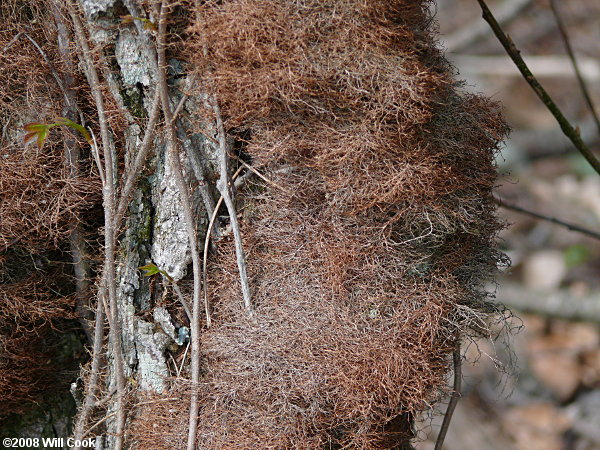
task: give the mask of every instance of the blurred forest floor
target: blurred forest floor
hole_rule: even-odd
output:
[[[443,448],[450,450],[493,449],[546,450],[583,450],[600,449],[600,265],[600,241],[556,225],[501,208],[500,215],[509,225],[501,235],[501,246],[513,262],[499,281],[496,297],[514,312],[512,337],[495,343],[479,342],[467,348],[463,372],[463,397],[454,416]],[[555,120],[521,77],[483,19],[476,0],[438,0],[436,17],[442,34],[440,42],[469,90],[481,92],[502,103],[505,116],[513,130],[498,161],[500,175],[497,195],[506,202],[600,232],[600,178],[562,134]],[[584,140],[598,155],[600,133],[585,103],[548,0],[498,0],[489,2],[489,6],[512,38],[535,75],[572,123],[579,126]],[[600,106],[600,1],[564,0],[556,3],[594,102]],[[420,450],[431,450],[442,419],[439,415],[433,420],[424,417],[419,427],[419,436],[424,440],[416,446]]]

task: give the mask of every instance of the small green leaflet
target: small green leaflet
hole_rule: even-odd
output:
[[[94,144],[92,138],[89,132],[81,125],[67,118],[62,117],[58,117],[55,123],[47,124],[35,122],[29,123],[23,127],[27,132],[24,137],[24,144],[26,145],[35,140],[36,140],[38,149],[42,148],[44,143],[48,136],[50,129],[57,126],[66,126],[80,133],[90,145]]]
[[[144,271],[144,276],[149,277],[158,274],[160,271],[156,265],[152,263],[150,263],[143,266],[137,268]]]
[[[172,282],[173,280],[171,276],[165,271],[160,269],[153,263],[150,263],[143,266],[137,268],[144,271],[144,275],[145,277],[149,277],[160,273],[161,274],[165,276],[168,280]]]
[[[58,117],[56,125],[67,126],[78,132],[84,137],[88,144],[92,145],[92,138],[87,130],[81,125],[67,118],[63,117]]]
[[[23,128],[28,132],[24,137],[24,142],[26,145],[34,140],[37,140],[37,145],[39,149],[41,149],[49,133],[50,125],[48,125],[34,122],[26,124]]]

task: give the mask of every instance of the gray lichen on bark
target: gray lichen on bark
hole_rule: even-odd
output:
[[[170,164],[166,164],[164,157],[164,150],[158,161],[155,174],[152,178],[153,190],[153,202],[155,211],[151,257],[155,264],[176,280],[180,280],[186,275],[187,267],[191,262],[191,255],[183,216],[181,203]],[[183,164],[187,176],[190,172],[187,162]],[[194,205],[198,207],[198,202],[194,201]],[[198,199],[195,195],[193,201]]]
[[[124,27],[120,32],[116,42],[115,51],[115,56],[121,70],[122,79],[125,86],[132,86],[138,83],[148,87],[155,78],[152,75],[152,70],[148,63],[149,58],[141,40],[137,34]]]
[[[106,12],[109,8],[113,7],[117,0],[81,0],[80,2],[82,6],[87,18],[89,19],[93,18],[100,13]]]
[[[167,386],[166,381],[169,376],[169,371],[164,354],[167,347],[173,340],[153,324],[137,319],[136,324],[137,333],[136,340],[136,346],[138,358],[138,376],[140,389],[147,391],[163,392]]]

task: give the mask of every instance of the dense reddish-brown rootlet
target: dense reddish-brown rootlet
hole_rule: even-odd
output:
[[[67,388],[73,377],[71,361],[58,359],[67,352],[58,343],[65,328],[73,328],[75,304],[70,256],[66,252],[71,224],[97,220],[93,211],[101,201],[101,186],[90,159],[84,140],[65,129],[54,128],[43,148],[23,145],[23,125],[30,122],[52,123],[63,114],[65,103],[61,87],[53,75],[51,65],[61,77],[66,71],[57,48],[57,34],[52,13],[52,2],[27,0],[3,0],[0,4],[0,115],[2,124],[0,139],[0,397],[3,401],[0,407],[0,417],[13,413],[21,413],[61,387]],[[78,178],[70,178],[63,158],[63,142],[66,136],[80,140],[83,157]],[[85,86],[81,82],[81,74],[72,74],[75,78],[75,89],[79,90],[80,106],[91,126],[96,129],[90,110]],[[41,48],[47,60],[23,33],[27,33]],[[95,239],[98,234],[94,229],[90,238]],[[90,248],[90,256],[98,251]]]
[[[334,444],[387,449],[411,434],[396,423],[439,399],[453,343],[462,335],[485,332],[485,320],[496,312],[480,288],[501,257],[492,242],[499,227],[490,195],[495,178],[493,155],[506,129],[495,104],[461,91],[439,51],[435,47],[426,4],[417,1],[287,0],[205,2],[187,40],[189,67],[198,74],[200,92],[217,92],[231,135],[250,136],[244,150],[268,177],[287,190],[251,184],[238,194],[254,294],[255,314],[250,319],[242,310],[232,242],[224,240],[213,258],[209,279],[215,326],[204,333],[204,383],[199,387],[203,405],[198,440],[205,448],[309,448]],[[88,164],[88,179],[71,181],[61,172],[59,134],[54,134],[42,152],[19,145],[18,126],[30,121],[50,121],[62,107],[61,91],[35,48],[20,43],[0,55],[0,112],[9,124],[2,136],[1,191],[20,194],[3,197],[2,217],[13,217],[1,227],[0,243],[9,244],[19,237],[22,245],[36,251],[61,244],[72,220],[76,220],[99,199],[99,185]],[[186,427],[186,388],[177,384],[170,396],[181,401],[142,403],[131,438],[141,448],[173,448]],[[53,23],[42,3],[12,1],[1,3],[0,49],[6,46],[24,23],[60,72]],[[63,298],[48,298],[53,317],[70,314]],[[28,277],[5,286],[13,304]],[[123,128],[119,114],[110,117],[113,130]],[[34,317],[43,298],[39,295],[32,303]],[[12,331],[1,339],[19,342]],[[82,88],[83,103],[90,102]]]
[[[498,312],[481,288],[503,258],[493,244],[499,226],[490,194],[495,181],[494,153],[507,130],[496,105],[484,98],[463,92],[435,44],[427,2],[412,1],[308,0],[228,0],[196,6],[198,19],[187,38],[189,65],[199,78],[199,92],[217,92],[231,135],[244,137],[243,150],[263,173],[286,191],[270,185],[249,184],[238,194],[255,308],[252,317],[243,312],[232,241],[222,241],[212,263],[208,281],[215,325],[203,333],[205,379],[199,388],[202,405],[197,441],[204,448],[316,448],[333,444],[361,448],[391,448],[411,436],[406,426],[393,428],[394,419],[411,417],[439,399],[456,339],[485,332],[485,322]],[[140,411],[136,436],[140,449],[149,444],[168,449],[185,424],[153,406]]]

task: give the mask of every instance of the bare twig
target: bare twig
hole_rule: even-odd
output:
[[[510,210],[523,214],[564,227],[572,231],[580,233],[595,239],[600,239],[600,233],[585,228],[553,217],[544,215],[518,206],[497,198],[495,198],[495,202],[501,207]]]
[[[90,377],[85,387],[86,392],[82,408],[77,417],[74,428],[74,438],[81,440],[84,433],[84,428],[87,422],[87,419],[91,413],[92,409],[96,406],[95,398],[100,372],[100,356],[102,352],[102,348],[104,336],[104,313],[103,302],[101,299],[105,295],[99,292],[95,317],[94,334],[94,339],[92,353],[92,361],[90,369]]]
[[[208,217],[210,218],[213,213],[215,205],[215,200],[206,180],[205,170],[198,153],[194,151],[193,145],[184,145],[190,164],[199,183],[198,189],[202,198],[206,211]],[[187,138],[181,118],[179,116],[189,96],[185,91],[181,90],[182,96],[175,108],[172,119],[175,123],[178,137],[184,143]],[[186,79],[186,83],[190,88],[195,81],[193,75]],[[217,142],[202,130],[200,132],[214,143]]]
[[[18,32],[7,44],[2,50],[2,55],[4,55],[8,49],[14,45],[17,41],[23,34],[23,32]]]
[[[211,233],[220,207],[223,201],[224,197],[221,195],[215,207],[210,219],[207,229],[205,237],[203,256],[203,280],[204,300],[204,304],[207,323],[207,327],[211,327],[210,307],[209,307],[207,287],[207,262]],[[236,180],[243,167],[239,167],[232,177],[232,181]]]
[[[81,439],[83,439],[93,430],[102,424],[107,420],[117,414],[117,412],[114,412],[107,415],[98,421],[84,432]]]
[[[462,379],[461,368],[461,364],[460,341],[453,353],[454,383],[453,390],[442,424],[441,428],[436,441],[434,449],[437,450],[442,450],[443,444],[455,409],[461,396],[461,385]]]
[[[160,94],[158,88],[153,98],[149,118],[144,135],[142,143],[136,155],[133,163],[127,171],[126,180],[121,191],[118,201],[118,204],[115,215],[115,225],[118,229],[123,218],[136,182],[148,156],[155,137],[154,130],[158,121],[160,110]]]
[[[91,127],[87,127],[92,137],[92,143],[91,148],[95,163],[98,170],[100,180],[103,187],[106,183],[106,179],[105,175],[99,152],[97,141],[94,133]]]
[[[187,301],[186,301],[184,296],[176,281],[172,277],[165,275],[161,273],[161,275],[169,281],[173,286],[173,288],[177,295],[179,300],[183,307],[189,320],[192,324],[192,313],[189,306]]]
[[[484,0],[477,0],[482,10],[484,19],[488,22],[494,33],[508,54],[519,69],[525,79],[555,118],[559,124],[563,132],[571,141],[577,149],[586,159],[598,174],[600,174],[600,162],[583,141],[578,130],[573,127],[532,73],[524,61],[514,43],[504,32],[492,14]]]
[[[180,373],[179,369],[178,371],[178,366],[176,361],[173,356],[172,353],[169,352],[169,357],[171,360],[175,369],[176,375],[179,379]]]
[[[190,343],[188,340],[188,343],[184,352],[184,353],[181,364],[178,370],[178,377],[179,375],[183,369],[184,364],[190,347]]]
[[[207,264],[208,252],[210,240],[211,232],[218,213],[218,211],[223,201],[223,196],[221,196],[218,201],[212,214],[206,231],[203,254],[203,286],[204,304],[207,328],[210,328],[212,324],[210,312],[210,307],[208,298],[207,281]]]
[[[551,8],[555,17],[559,31],[561,35],[565,48],[570,59],[578,80],[579,85],[587,105],[595,121],[599,134],[600,132],[600,120],[597,114],[595,106],[579,67],[579,65],[574,53],[565,25],[558,9],[558,5],[556,0],[551,0],[550,2]]]
[[[75,106],[70,104],[71,100],[63,81],[56,70],[53,64],[39,44],[27,33],[22,33],[34,46],[40,54],[47,64],[50,69],[52,74],[60,88],[66,101],[69,106]]]
[[[268,184],[278,189],[291,195],[293,193],[289,190],[269,179],[265,176],[259,171],[255,168],[238,157],[236,155],[234,158],[243,166]]]
[[[99,400],[97,400],[94,404],[95,407],[100,407],[109,402],[114,394],[116,393],[116,388],[112,388],[105,396],[105,397]]]
[[[251,299],[245,258],[239,225],[235,208],[231,195],[229,180],[228,165],[228,151],[225,132],[221,113],[216,94],[213,94],[213,109],[215,114],[218,136],[219,147],[220,177],[217,183],[217,187],[223,198],[229,214],[235,242],[237,261],[242,289],[244,304],[247,310],[251,311]]]
[[[174,121],[178,119],[178,117],[182,110],[189,96],[186,92],[182,92],[182,96],[173,112],[173,116],[172,120]]]
[[[116,411],[116,429],[114,447],[119,450],[123,447],[125,420],[125,388],[124,361],[121,346],[121,333],[116,291],[116,277],[115,256],[116,234],[114,218],[116,205],[115,185],[116,175],[113,169],[116,167],[115,154],[110,138],[100,83],[98,75],[84,31],[74,4],[69,0],[68,6],[81,59],[84,63],[86,70],[86,74],[95,103],[99,121],[104,158],[104,166],[106,179],[103,188],[105,226],[104,230],[105,246],[105,258],[102,283],[105,286],[110,308],[109,313],[112,324],[109,334],[114,358],[114,365],[117,390]]]
[[[207,182],[204,167],[199,154],[194,151],[193,145],[183,145],[185,151],[195,176],[198,182],[198,189],[202,198],[208,218],[212,215],[215,205],[215,201]],[[185,142],[187,138],[182,122],[179,118],[175,120],[177,135],[182,142]]]
[[[172,165],[176,183],[179,188],[192,259],[194,283],[191,328],[192,365],[191,369],[193,386],[191,396],[188,440],[187,445],[188,450],[193,450],[196,446],[196,434],[198,418],[198,393],[197,388],[200,377],[200,294],[201,284],[200,263],[196,238],[196,229],[193,211],[187,186],[184,178],[180,160],[180,144],[177,139],[174,120],[170,104],[169,91],[166,76],[166,51],[167,7],[163,0],[154,4],[161,7],[158,21],[157,52],[160,97],[165,121],[169,160]]]

